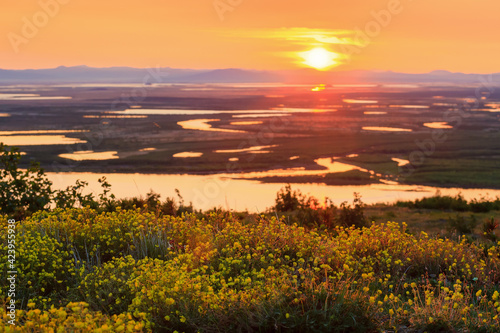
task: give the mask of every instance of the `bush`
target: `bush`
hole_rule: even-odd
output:
[[[427,197],[413,201],[398,201],[396,205],[401,207],[405,207],[421,209],[449,210],[462,211],[469,211],[469,206],[467,202],[460,193],[454,197],[450,196],[442,196],[438,191],[435,195],[431,197]]]
[[[71,288],[75,287],[79,281],[79,275],[75,267],[75,260],[71,251],[65,248],[62,243],[47,235],[43,235],[36,233],[27,232],[25,233],[18,233],[16,239],[16,257],[15,266],[17,271],[16,284],[16,296],[17,306],[25,307],[30,299],[35,300],[39,308],[44,308],[49,306],[64,297],[63,295]],[[0,274],[2,281],[6,281],[8,272],[8,263],[6,254],[0,263]],[[8,288],[7,284],[1,284],[1,296],[6,297]],[[2,239],[2,253],[7,253],[7,245],[6,239]]]
[[[53,183],[46,176],[44,170],[38,163],[32,162],[30,167],[25,172],[19,171],[19,165],[21,158],[18,147],[13,147],[9,149],[0,142],[0,214],[5,214],[17,220],[19,220],[31,215],[36,212],[49,209],[51,204],[57,208],[90,207],[96,209],[113,206],[114,195],[108,196],[111,185],[107,182],[105,176],[99,179],[103,192],[99,195],[99,199],[95,198],[93,194],[84,195],[83,192],[89,183],[83,181],[77,180],[75,185],[71,185],[63,190],[52,190]]]
[[[348,227],[353,226],[360,228],[368,225],[368,221],[364,214],[365,205],[361,200],[360,194],[354,193],[354,198],[352,206],[345,202],[342,203],[339,210],[327,197],[323,206],[320,206],[318,199],[304,195],[298,190],[292,191],[291,186],[288,184],[278,192],[274,209],[276,213],[284,214],[289,223],[296,223],[309,228],[332,229],[336,226]]]
[[[448,221],[449,228],[453,231],[457,232],[459,235],[463,235],[472,234],[478,223],[477,219],[474,215],[470,215],[470,217],[468,218],[462,215],[457,214],[455,218],[449,218]]]
[[[355,193],[353,202],[352,206],[348,206],[347,202],[343,202],[340,207],[340,211],[337,220],[337,224],[341,226],[348,227],[353,226],[357,228],[368,226],[368,222],[364,214],[364,208],[365,206],[360,197],[359,194]]]
[[[302,194],[300,190],[292,191],[291,186],[288,184],[278,192],[274,207],[268,210],[269,213],[275,212],[284,215],[289,223],[297,223],[300,225],[310,228],[332,229],[336,226],[337,207],[326,197],[323,206],[319,205],[319,200],[313,197]]]
[[[495,202],[490,201],[484,198],[480,199],[482,200],[474,199],[469,203],[469,210],[476,213],[481,213],[488,212],[495,209]]]
[[[161,195],[156,193],[152,190],[147,194],[145,199],[136,197],[132,198],[115,200],[105,211],[116,211],[119,206],[122,210],[127,210],[139,208],[161,215],[179,216],[185,213],[194,213],[195,211],[191,203],[185,206],[185,202],[178,189],[175,189],[178,199],[178,204],[175,199],[170,197],[166,198],[164,202],[160,202]]]
[[[56,210],[52,212],[38,212],[23,222],[23,230],[48,236],[55,239],[73,252],[73,257],[90,271],[93,266],[99,266],[116,257],[131,255],[138,260],[148,257],[164,259],[169,257],[172,253],[184,251],[186,246],[193,246],[200,242],[206,241],[211,228],[205,221],[200,220],[193,214],[187,214],[179,217],[167,216],[160,217],[153,213],[143,212],[139,209],[126,211],[119,209],[115,212],[109,213],[101,213],[90,208],[76,209]]]
[[[51,187],[52,183],[48,180],[39,164],[33,162],[29,168],[24,172],[18,169],[18,165],[21,159],[21,154],[16,146],[9,149],[2,143],[0,143],[0,214],[5,214],[17,220],[19,220],[37,211],[42,210],[47,208],[52,199],[54,192]]]
[[[194,212],[192,205],[185,205],[182,197],[176,188],[179,204],[172,198],[168,198],[161,204],[160,195],[153,192],[148,193],[146,199],[136,198],[116,200],[114,194],[109,194],[112,186],[107,182],[106,177],[102,177],[98,180],[102,188],[102,193],[96,197],[92,194],[82,194],[88,186],[88,182],[77,180],[74,186],[73,184],[62,190],[52,190],[53,183],[49,180],[38,163],[34,163],[24,172],[19,170],[19,164],[21,160],[21,155],[18,148],[14,147],[10,148],[0,143],[0,214],[4,214],[19,220],[31,215],[38,211],[49,210],[50,206],[61,209],[87,207],[100,211],[114,212],[119,207],[126,209],[141,208],[159,214],[176,216],[181,214]]]
[[[312,197],[308,197],[299,190],[292,191],[290,184],[288,184],[277,193],[275,208],[276,212],[287,212],[306,209],[313,208],[319,205],[318,200]]]
[[[434,196],[415,200],[416,201],[398,201],[395,206],[404,207],[422,209],[445,210],[457,211],[464,212],[469,211],[477,213],[482,213],[494,210],[500,210],[500,198],[497,197],[494,201],[492,201],[484,197],[480,199],[474,199],[469,202],[466,201],[461,194],[457,194],[455,197],[449,196],[441,196],[439,190]]]
[[[486,219],[483,223],[482,228],[483,234],[486,239],[488,239],[493,242],[497,242],[498,241],[498,237],[496,236],[495,232],[499,225],[499,221],[492,217],[490,219]]]
[[[84,295],[85,300],[91,307],[94,310],[109,314],[119,314],[127,311],[134,297],[131,289],[128,285],[129,280],[143,273],[140,269],[143,265],[143,262],[137,262],[131,255],[123,258],[116,258],[100,267],[96,267],[94,271],[87,275],[79,287],[80,292]],[[145,259],[146,262],[150,259]]]

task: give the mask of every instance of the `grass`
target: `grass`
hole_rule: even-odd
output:
[[[469,219],[472,214],[478,222],[476,229],[474,227],[474,233],[479,236],[482,235],[481,223],[491,218],[500,219],[500,211],[492,211],[485,213],[457,212],[452,211],[429,209],[417,209],[405,207],[398,207],[393,205],[379,204],[366,206],[365,213],[368,219],[377,223],[381,223],[387,221],[404,221],[407,223],[409,232],[416,234],[422,231],[434,236],[438,235],[452,237],[456,230],[450,230],[449,221],[458,217]]]

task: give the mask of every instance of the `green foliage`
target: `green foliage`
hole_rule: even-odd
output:
[[[114,212],[120,207],[124,209],[131,209],[140,208],[158,214],[171,215],[175,216],[194,212],[192,205],[186,205],[177,188],[178,204],[174,198],[167,198],[164,202],[160,202],[160,195],[153,192],[148,193],[146,198],[116,199],[114,194],[110,194],[111,186],[103,176],[97,181],[101,184],[102,192],[96,197],[93,193],[83,194],[88,186],[88,182],[77,180],[74,186],[73,184],[62,190],[52,190],[53,183],[49,180],[38,163],[32,163],[31,167],[24,171],[19,170],[19,163],[22,157],[17,147],[8,148],[0,142],[0,214],[5,214],[17,220],[27,217],[38,211],[48,210],[52,207],[65,209],[69,208],[88,207],[100,211]]]
[[[51,188],[52,184],[47,178],[39,164],[33,162],[29,168],[24,172],[18,169],[18,165],[22,155],[16,147],[9,148],[0,142],[0,214],[6,214],[16,219],[20,219],[39,210],[46,209],[51,201],[54,192]]]
[[[290,184],[288,184],[277,193],[275,204],[274,208],[267,210],[271,213],[274,212],[284,215],[290,223],[294,223],[311,228],[316,227],[331,229],[335,226],[335,221],[337,209],[326,197],[323,207],[320,205],[318,199],[311,196],[306,196],[299,190],[292,191]]]
[[[341,204],[339,214],[337,218],[337,224],[341,226],[347,227],[352,226],[359,228],[363,227],[368,226],[368,221],[364,214],[364,209],[365,205],[361,200],[361,198],[358,193],[355,193],[353,202],[352,206],[348,205],[346,201]]]
[[[110,186],[105,177],[98,179],[103,189],[103,193],[99,195],[99,200],[95,198],[93,194],[84,195],[82,192],[88,186],[87,182],[77,180],[75,185],[69,186],[63,190],[52,190],[53,183],[47,178],[43,169],[38,163],[32,162],[31,166],[24,172],[19,169],[19,163],[21,159],[21,155],[17,147],[13,147],[9,149],[0,142],[0,214],[5,214],[18,220],[26,217],[38,211],[47,210],[51,204],[58,208],[63,208],[82,207],[89,206],[93,208],[97,208],[108,205],[114,196],[106,197],[110,190]]]
[[[468,203],[460,193],[455,196],[443,196],[438,192],[434,196],[414,200],[416,201],[399,201],[395,204],[400,207],[406,207],[416,209],[423,209],[446,210],[464,212],[469,211],[478,213],[487,212],[494,210],[500,210],[500,198],[497,198],[493,201],[486,198],[474,199],[469,202]]]
[[[282,214],[292,223],[294,223],[311,228],[316,227],[323,229],[332,229],[336,226],[342,226],[347,227],[352,226],[359,227],[367,226],[368,222],[364,214],[364,205],[359,194],[355,193],[352,206],[344,201],[338,209],[327,197],[323,206],[320,205],[318,199],[304,195],[298,190],[292,191],[291,186],[288,184],[278,192],[274,209],[275,212]]]
[[[292,191],[290,184],[286,184],[285,188],[281,188],[277,195],[275,209],[279,212],[284,212],[293,211],[301,209],[310,208],[313,204],[317,203],[314,199],[308,198],[299,191],[301,190]]]
[[[494,201],[491,201],[483,197],[484,198],[477,199],[475,198],[469,202],[469,210],[476,213],[489,212],[493,210],[500,210],[500,198],[498,198]]]
[[[114,200],[109,200],[105,208],[106,211],[116,211],[118,206],[123,210],[139,208],[161,215],[181,216],[184,213],[194,213],[195,211],[191,203],[187,206],[178,189],[174,189],[178,198],[177,202],[174,198],[167,197],[162,203],[160,199],[161,195],[151,190],[148,194],[147,192],[146,198],[139,197],[129,198]]]
[[[460,211],[467,211],[469,208],[468,204],[461,194],[456,195],[455,197],[449,196],[443,196],[438,192],[437,194],[431,197],[427,197],[413,201],[409,201],[405,202],[400,201],[396,204],[401,207],[405,207],[421,209],[451,210]]]
[[[496,221],[494,217],[489,218],[491,219],[486,219],[483,223],[482,228],[483,234],[486,239],[488,239],[493,242],[497,242],[498,240],[498,235],[497,237],[494,231],[498,229],[499,225],[499,221],[497,219]]]
[[[422,325],[418,325],[418,328],[422,329],[423,331],[430,332],[442,332],[444,333],[449,332],[453,332],[455,331],[448,321],[445,320],[447,319],[439,318],[438,319],[433,321],[430,323],[424,322],[424,324]]]
[[[269,327],[272,327],[273,323],[278,322],[283,330],[289,330],[299,332],[333,332],[337,333],[358,332],[377,332],[377,327],[375,319],[367,310],[366,300],[358,299],[351,294],[350,291],[345,289],[346,285],[341,284],[333,297],[330,291],[324,288],[318,288],[308,293],[308,298],[303,301],[302,307],[308,309],[306,317],[298,307],[282,305],[283,309],[275,309],[275,316],[259,328],[264,330]],[[291,298],[289,303],[294,304]],[[288,312],[289,318],[285,317]]]
[[[56,239],[39,233],[25,232],[23,233],[18,233],[16,239],[16,253],[15,268],[18,273],[16,279],[16,299],[22,306],[26,306],[28,300],[32,299],[37,301],[37,305],[42,308],[54,303],[58,299],[65,298],[60,295],[66,293],[67,289],[78,284],[78,276],[74,258],[72,252]],[[9,272],[7,257],[2,255],[2,260],[0,263],[0,274],[2,281],[6,281]],[[6,237],[2,236],[0,247],[2,248],[2,253],[7,253],[7,244]],[[5,296],[7,293],[7,284],[2,284],[1,295]],[[1,234],[6,236],[6,232]]]
[[[144,267],[144,261],[139,263],[130,255],[125,257],[115,258],[101,266],[96,267],[91,273],[86,276],[79,287],[79,289],[85,300],[94,310],[109,314],[118,314],[126,312],[134,297],[130,287],[125,283],[142,273],[141,268]]]
[[[478,223],[477,219],[474,215],[470,215],[470,217],[468,218],[462,215],[457,214],[455,218],[449,218],[448,221],[448,225],[451,230],[456,232],[460,235],[465,235],[472,234]]]
[[[78,207],[79,204],[82,208],[83,207],[89,206],[95,209],[99,206],[92,194],[83,195],[82,192],[83,189],[88,186],[88,182],[77,180],[75,185],[69,186],[64,190],[57,191],[55,194],[54,200],[56,207],[65,209],[68,208]]]

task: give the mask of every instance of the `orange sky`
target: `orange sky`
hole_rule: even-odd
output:
[[[121,0],[2,0],[0,18],[0,68],[9,69],[42,68],[81,65],[100,67],[118,66],[147,67],[166,66],[180,68],[226,68],[233,67],[255,69],[293,69],[303,65],[299,53],[319,47],[338,54],[338,63],[331,70],[371,69],[407,72],[426,72],[437,69],[474,73],[500,72],[499,56],[500,52],[500,2],[495,0],[472,1],[468,0],[308,0],[143,0],[139,1]],[[51,4],[54,16],[45,15],[41,4]],[[389,15],[379,22],[374,18],[373,13],[382,11]],[[37,31],[28,30],[26,22],[39,24]],[[360,34],[371,35],[362,39]]]

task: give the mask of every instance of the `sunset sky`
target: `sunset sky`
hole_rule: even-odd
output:
[[[127,66],[138,67],[213,68],[290,69],[311,66],[312,56],[329,70],[350,70],[354,69],[385,70],[418,73],[440,69],[468,73],[483,73],[500,72],[500,19],[500,2],[492,0],[473,1],[467,0],[357,0],[353,1],[327,0],[298,1],[282,0],[145,0],[140,1],[120,0],[3,0],[0,15],[0,69],[48,68],[60,66],[86,65],[96,67]],[[309,52],[314,49],[321,50],[313,55]]]

